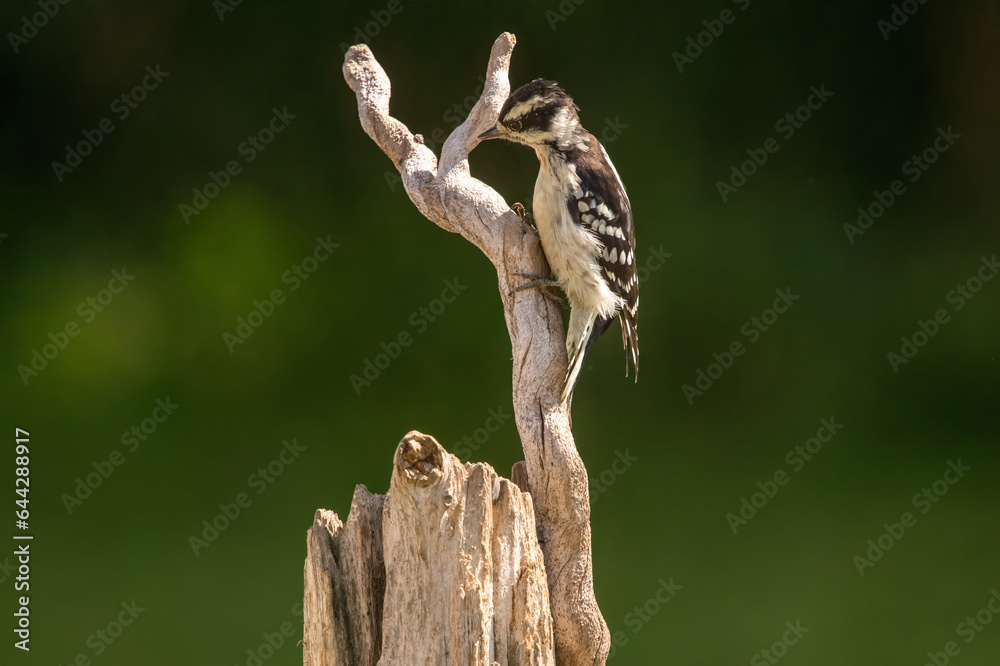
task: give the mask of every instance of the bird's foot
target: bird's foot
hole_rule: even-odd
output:
[[[528,279],[528,281],[514,288],[511,292],[511,296],[518,292],[536,288],[540,289],[543,295],[563,309],[568,307],[568,302],[552,290],[559,287],[559,282],[548,278],[531,274],[518,272],[513,275]]]
[[[532,215],[528,212],[523,204],[519,203],[515,203],[511,206],[511,210],[515,212],[520,218],[534,228],[534,225]]]

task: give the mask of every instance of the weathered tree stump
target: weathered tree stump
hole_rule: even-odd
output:
[[[308,536],[308,556],[306,561],[305,658],[306,665],[416,666],[445,664],[546,666],[556,663],[543,554],[537,541],[531,497],[485,464],[463,464],[428,435],[413,431],[404,436],[396,451],[388,496],[371,495],[364,486],[358,486],[346,526],[332,513],[320,509]]]
[[[498,477],[487,464],[461,464],[429,436],[411,431],[397,448],[389,493],[383,498],[358,487],[345,525],[331,512],[320,510],[308,535],[309,552],[305,568],[305,663],[309,665],[524,665],[594,666],[605,663],[611,640],[593,593],[588,475],[573,441],[568,410],[559,399],[567,365],[561,312],[537,290],[514,291],[526,274],[543,275],[549,272],[537,233],[508,206],[496,191],[470,175],[468,157],[480,134],[493,125],[510,89],[507,73],[515,38],[506,32],[493,43],[482,97],[443,145],[440,159],[401,122],[389,115],[390,80],[365,44],[352,47],[346,54],[342,73],[357,98],[361,126],[397,167],[408,196],[422,214],[444,230],[459,233],[481,250],[495,268],[513,356],[513,408],[525,458],[511,473],[517,484]]]

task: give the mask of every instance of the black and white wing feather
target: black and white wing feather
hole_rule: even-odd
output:
[[[631,206],[624,187],[606,152],[597,139],[590,134],[586,150],[575,156],[576,173],[580,180],[580,187],[568,203],[572,218],[576,224],[594,234],[599,241],[597,260],[600,271],[610,290],[622,299],[622,306],[618,314],[622,327],[624,347],[626,351],[626,376],[630,359],[637,375],[638,361],[637,311],[638,307],[638,284],[635,251],[635,232]],[[587,346],[605,331],[612,320],[598,317]]]

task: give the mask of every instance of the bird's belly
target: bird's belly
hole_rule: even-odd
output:
[[[585,308],[607,318],[613,317],[622,300],[610,290],[601,275],[597,259],[600,243],[596,236],[577,225],[570,216],[567,206],[568,185],[555,178],[549,177],[544,169],[539,174],[533,197],[533,212],[544,252],[553,274],[569,299],[571,306]]]

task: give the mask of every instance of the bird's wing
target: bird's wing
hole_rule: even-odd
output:
[[[625,188],[604,148],[595,137],[590,136],[587,151],[575,160],[580,187],[569,200],[570,215],[575,223],[594,234],[599,241],[597,261],[603,277],[611,291],[622,298],[623,306],[619,314],[623,330],[623,343],[627,352],[626,369],[627,375],[629,356],[637,372],[638,352],[637,330],[638,288],[637,267],[635,253],[635,234],[632,210]],[[610,321],[599,317],[591,338],[595,339],[610,325]]]

